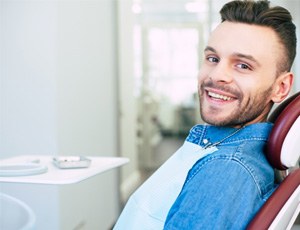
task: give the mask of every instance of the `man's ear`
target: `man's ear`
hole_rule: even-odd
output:
[[[279,76],[277,78],[274,84],[272,100],[275,103],[279,103],[285,99],[288,95],[292,87],[294,79],[293,73],[289,72],[284,72],[286,73],[283,73]]]

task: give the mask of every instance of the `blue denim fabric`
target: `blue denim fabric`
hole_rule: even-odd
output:
[[[201,229],[244,229],[253,216],[274,190],[274,174],[263,153],[266,140],[272,127],[271,123],[260,123],[247,126],[233,136],[229,135],[237,130],[232,128],[198,125],[192,128],[189,135],[181,148],[176,151],[144,184],[137,189],[128,201],[113,230],[143,230],[173,229],[188,230]],[[209,143],[217,142],[228,136],[230,136],[216,147],[206,149],[202,148]]]
[[[274,171],[267,161],[264,154],[265,143],[272,126],[270,123],[260,123],[252,125],[246,127],[242,130],[218,145],[218,151],[204,157],[197,162],[189,171],[181,192],[172,206],[166,219],[164,229],[178,229],[182,230],[189,229],[245,229],[249,222],[275,189],[274,178]],[[223,128],[211,126],[198,126],[193,127],[186,141],[199,145],[204,146],[207,141],[213,143],[223,139],[228,133],[232,133],[236,129],[230,128]]]

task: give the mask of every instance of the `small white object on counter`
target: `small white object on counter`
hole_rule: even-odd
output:
[[[83,156],[67,156],[63,157],[54,157],[53,160],[54,165],[58,167],[59,168],[64,169],[81,168],[86,168],[90,166],[91,162],[91,160],[90,159]]]

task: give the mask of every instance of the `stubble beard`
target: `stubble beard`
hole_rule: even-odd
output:
[[[270,94],[272,90],[272,86],[265,90],[257,93],[254,97],[250,97],[245,101],[244,97],[242,93],[232,89],[228,87],[221,87],[211,82],[205,84],[201,84],[198,88],[198,92],[200,107],[200,114],[203,121],[209,124],[217,126],[240,127],[246,125],[260,116],[266,117],[268,113],[272,107],[272,103],[267,101]],[[227,91],[232,93],[237,96],[238,103],[233,109],[231,113],[225,117],[220,118],[216,118],[213,113],[209,113],[204,111],[201,101],[202,101],[205,94],[204,86],[207,86]],[[219,111],[214,111],[217,113]]]

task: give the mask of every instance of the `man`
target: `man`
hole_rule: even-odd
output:
[[[201,114],[202,118],[207,124],[193,127],[183,146],[138,189],[130,198],[114,229],[244,229],[275,189],[273,168],[267,162],[263,150],[272,125],[265,121],[274,103],[279,103],[289,94],[293,81],[293,75],[290,71],[296,52],[296,43],[295,28],[288,11],[280,7],[270,7],[268,1],[234,1],[226,4],[220,11],[222,22],[212,33],[204,52],[205,59],[200,70],[198,81],[198,88]]]

